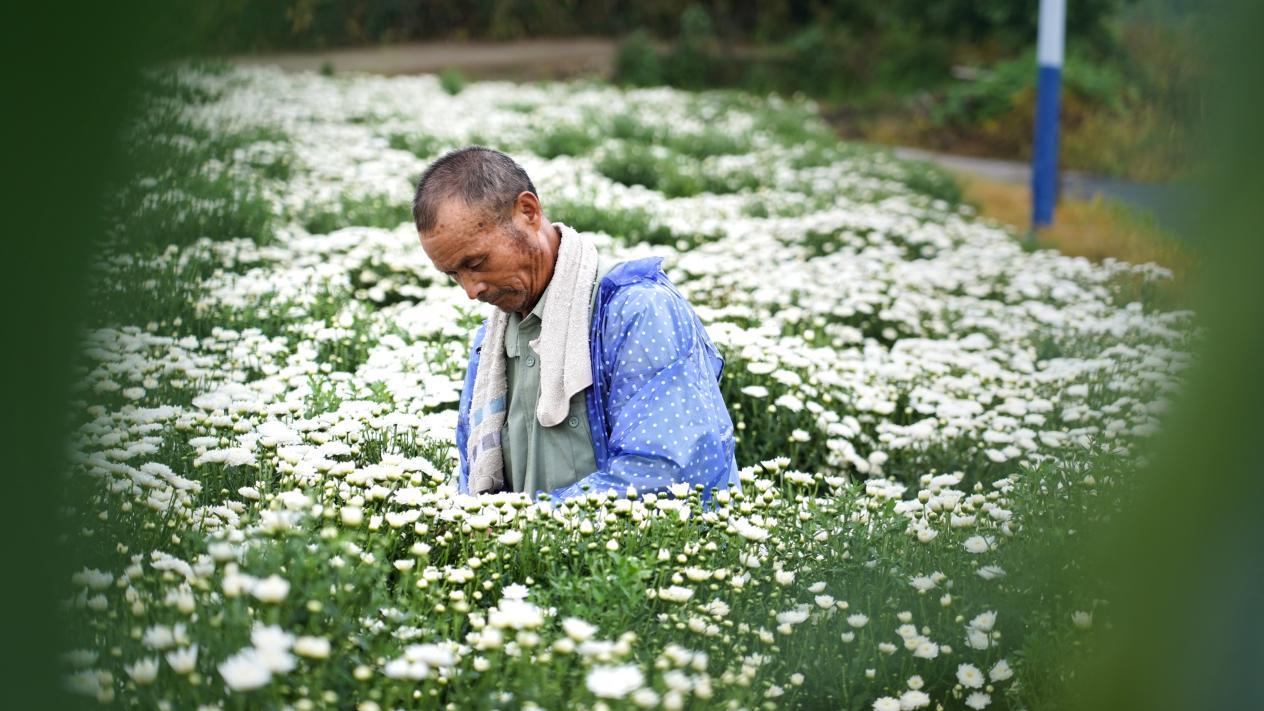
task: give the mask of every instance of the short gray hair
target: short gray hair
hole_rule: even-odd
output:
[[[538,195],[532,182],[523,168],[509,156],[497,150],[480,146],[470,146],[446,153],[429,166],[420,178],[413,203],[413,216],[418,232],[427,232],[435,227],[439,207],[446,200],[458,198],[468,205],[482,208],[499,222],[508,219],[518,195],[525,190]]]

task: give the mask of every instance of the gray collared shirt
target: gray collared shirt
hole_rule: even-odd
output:
[[[539,423],[536,413],[540,387],[540,363],[538,354],[528,344],[539,337],[549,288],[545,292],[530,313],[524,318],[515,313],[509,315],[505,336],[508,408],[501,439],[506,480],[515,492],[526,492],[533,495],[538,491],[549,491],[569,485],[594,472],[596,468],[595,455],[589,424],[586,399],[587,389],[572,396],[567,417],[558,425],[546,428]],[[612,265],[602,265],[593,286],[593,300],[596,293],[596,285]]]

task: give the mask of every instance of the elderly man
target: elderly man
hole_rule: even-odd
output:
[[[692,308],[668,280],[657,257],[614,264],[604,263],[592,242],[568,226],[546,220],[537,191],[525,171],[507,155],[484,147],[468,147],[443,155],[424,172],[415,194],[413,214],[423,249],[436,268],[463,288],[468,297],[497,307],[475,334],[458,414],[459,491],[472,494],[511,491],[562,499],[589,491],[664,490],[673,485],[702,485],[706,501],[714,488],[738,484],[733,427],[717,385],[724,364]]]

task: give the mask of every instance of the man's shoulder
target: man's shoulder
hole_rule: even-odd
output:
[[[674,286],[661,267],[662,258],[654,257],[621,263],[610,271],[603,288],[608,289],[605,312],[606,327],[651,313],[659,317],[671,317],[676,320],[695,316],[687,300]]]
[[[607,271],[602,281],[603,285],[610,287],[619,287],[645,281],[657,281],[660,274],[665,279],[662,269],[662,257],[648,257],[621,262],[614,265]]]

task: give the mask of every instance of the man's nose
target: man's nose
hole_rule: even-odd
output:
[[[487,286],[479,280],[473,279],[460,279],[461,286],[465,291],[469,299],[474,300],[478,298],[481,294],[487,290]]]

